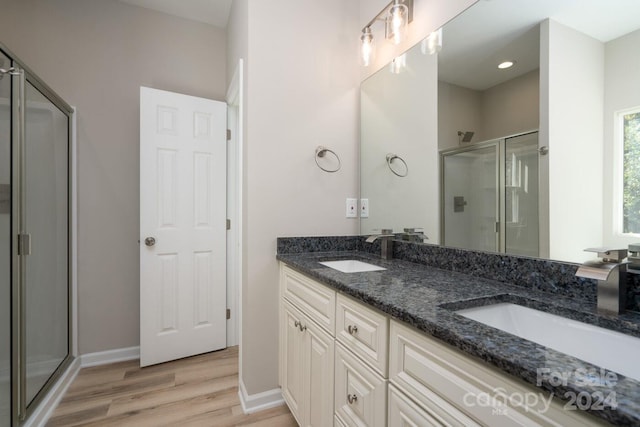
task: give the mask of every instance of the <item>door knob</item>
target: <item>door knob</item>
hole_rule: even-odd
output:
[[[154,237],[146,237],[144,241],[146,246],[148,246],[150,247],[155,245],[156,241]]]

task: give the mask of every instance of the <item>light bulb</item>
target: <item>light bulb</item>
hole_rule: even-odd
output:
[[[375,52],[375,48],[373,36],[370,27],[366,27],[363,32],[360,38],[361,40],[361,44],[360,61],[361,65],[366,67],[372,64],[374,58]]]
[[[400,44],[403,40],[406,34],[406,30],[408,22],[408,9],[406,5],[397,2],[389,9],[389,17],[387,18],[388,34],[391,37],[394,44]]]

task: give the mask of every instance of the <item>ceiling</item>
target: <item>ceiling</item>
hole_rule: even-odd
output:
[[[636,0],[481,0],[443,27],[443,47],[438,56],[439,76],[444,81],[475,90],[483,90],[538,68],[539,58],[539,23],[549,18],[603,42],[607,42],[640,28],[640,1]],[[515,60],[517,65],[507,70],[497,70],[497,64],[505,60]]]
[[[124,3],[149,9],[180,17],[212,25],[222,29],[226,28],[232,1],[233,0],[118,0]]]

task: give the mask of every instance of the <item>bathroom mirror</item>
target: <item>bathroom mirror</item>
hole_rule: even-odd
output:
[[[361,234],[373,234],[386,227],[398,233],[409,227],[423,230],[429,243],[579,262],[593,257],[583,249],[602,245],[623,247],[640,240],[640,236],[622,233],[622,116],[640,107],[640,2],[629,0],[537,0],[495,0],[478,2],[443,27],[441,52],[431,55],[426,39],[361,83],[361,197],[367,201],[369,213],[361,218]],[[499,63],[513,61],[513,66],[499,70]]]

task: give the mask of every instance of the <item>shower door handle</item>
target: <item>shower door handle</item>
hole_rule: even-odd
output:
[[[153,237],[146,237],[144,241],[146,246],[151,247],[155,245],[156,241],[157,240]]]

